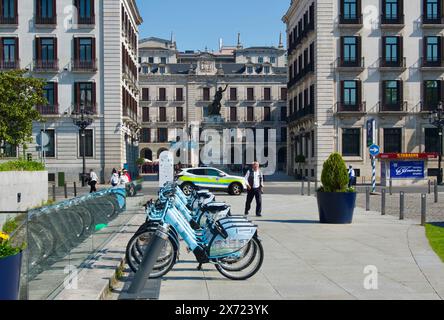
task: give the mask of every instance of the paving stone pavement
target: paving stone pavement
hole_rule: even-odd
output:
[[[261,270],[251,279],[244,281],[233,281],[225,278],[211,265],[205,265],[202,271],[196,270],[197,264],[193,255],[187,253],[182,242],[180,261],[160,282],[159,299],[163,300],[184,299],[196,299],[200,300],[215,299],[348,299],[444,299],[444,265],[430,247],[424,233],[424,228],[413,220],[400,221],[392,216],[382,216],[376,212],[367,212],[362,209],[356,209],[353,225],[322,225],[318,223],[316,198],[306,196],[263,194],[263,218],[249,217],[259,225],[259,233],[265,252],[265,258]],[[376,266],[378,290],[368,290],[364,288],[364,280],[368,274],[363,273],[366,266]],[[218,199],[231,204],[235,213],[242,213],[245,196],[235,197],[218,195]],[[118,299],[123,287],[128,286],[131,274],[124,278],[128,283],[120,283],[110,299]]]

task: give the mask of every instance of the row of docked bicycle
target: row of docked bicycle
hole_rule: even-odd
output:
[[[133,272],[137,272],[150,243],[154,239],[156,232],[161,226],[168,229],[168,238],[164,244],[149,278],[159,278],[168,273],[179,260],[179,255],[181,240],[186,244],[189,251],[193,252],[199,265],[198,270],[204,264],[209,263],[214,264],[217,270],[224,276],[233,280],[244,280],[250,278],[260,270],[264,257],[264,251],[258,236],[257,226],[242,216],[232,216],[230,206],[225,203],[217,202],[214,195],[207,190],[193,190],[189,196],[185,195],[176,183],[167,183],[158,191],[158,197],[156,201],[151,200],[145,205],[146,211],[146,221],[131,238],[126,249],[126,260]]]
[[[24,241],[27,245],[28,276],[32,278],[49,268],[55,263],[65,258],[68,253],[96,231],[99,226],[107,224],[126,209],[126,193],[124,188],[112,188],[68,200],[52,205],[30,210],[26,215],[19,218],[22,222],[10,238],[18,244]]]

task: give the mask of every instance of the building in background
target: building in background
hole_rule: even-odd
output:
[[[429,124],[428,115],[444,98],[442,78],[444,74],[444,57],[442,33],[444,29],[442,1],[432,0],[404,1],[400,0],[293,0],[283,20],[287,24],[289,82],[288,86],[289,138],[288,142],[289,156],[288,173],[320,178],[323,163],[332,151],[340,152],[348,164],[353,165],[359,176],[371,177],[371,165],[368,144],[372,142],[380,145],[383,153],[415,153],[439,151],[439,141],[438,130]],[[431,161],[429,175],[437,175],[437,161]],[[375,135],[367,134],[368,122],[375,124]],[[305,163],[296,163],[300,155],[305,155]]]
[[[239,37],[237,45],[233,47],[220,45],[220,50],[216,52],[185,51],[179,52],[173,37],[169,40],[150,38],[141,40],[139,46],[140,78],[140,103],[142,111],[142,130],[140,146],[141,157],[153,161],[157,159],[162,151],[169,149],[172,143],[178,140],[178,132],[192,124],[200,127],[206,115],[208,106],[213,100],[216,88],[228,84],[228,89],[223,96],[221,113],[225,120],[224,125],[232,131],[237,143],[243,147],[243,161],[245,165],[245,143],[242,139],[242,129],[248,128],[255,129],[261,128],[266,129],[272,128],[277,130],[277,158],[279,169],[284,170],[286,165],[287,114],[286,105],[287,85],[286,64],[286,53],[281,40],[278,47],[257,47],[243,48]],[[199,165],[199,159],[189,159],[189,163],[194,166]]]
[[[42,154],[35,143],[37,134],[44,129],[51,139],[45,151],[45,162],[50,175],[50,179],[61,184],[65,181],[79,181],[79,175],[82,171],[83,148],[78,128],[72,123],[71,114],[84,109],[93,115],[94,123],[87,129],[85,151],[87,169],[93,169],[102,175],[102,179],[108,179],[112,169],[127,165],[134,175],[137,171],[135,161],[138,156],[138,132],[140,125],[138,102],[138,27],[142,22],[135,0],[108,0],[104,1],[84,0],[37,0],[33,1],[13,0],[2,0],[0,14],[0,71],[15,69],[26,69],[29,76],[45,79],[47,83],[44,93],[49,105],[36,106],[46,121],[42,123],[35,123],[33,130],[34,141],[25,152],[32,154],[34,160],[41,160]],[[9,156],[16,157],[21,150],[11,146]]]

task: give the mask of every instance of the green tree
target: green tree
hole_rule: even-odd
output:
[[[0,147],[8,143],[12,145],[22,145],[26,146],[27,143],[32,141],[32,127],[33,121],[37,121],[41,120],[41,116],[35,108],[36,105],[43,105],[47,103],[46,99],[43,96],[43,88],[45,85],[45,81],[40,79],[25,76],[26,71],[22,70],[14,70],[6,72],[0,72]]]
[[[323,188],[325,192],[345,192],[349,181],[348,172],[346,165],[342,157],[339,153],[332,153],[329,157],[324,163],[321,178]]]

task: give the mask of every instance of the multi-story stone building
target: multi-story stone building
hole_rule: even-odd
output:
[[[442,81],[444,70],[443,32],[444,28],[442,1],[432,0],[293,0],[283,20],[287,24],[289,86],[288,99],[290,123],[289,128],[289,173],[320,177],[323,162],[331,152],[337,151],[341,153],[348,164],[353,165],[361,176],[371,177],[371,163],[367,144],[373,142],[380,145],[382,152],[389,153],[437,152],[439,148],[439,132],[428,123],[428,112],[434,110],[444,97]],[[373,137],[367,135],[368,124],[374,120],[376,131]],[[295,163],[298,155],[304,155],[307,161],[302,164]],[[437,162],[431,162],[428,167],[437,167]],[[431,170],[430,174],[437,174],[436,170]]]
[[[44,93],[49,105],[36,106],[46,121],[42,123],[35,123],[33,130],[34,139],[41,130],[45,130],[51,139],[45,151],[45,162],[50,175],[50,179],[61,183],[65,180],[78,181],[82,168],[83,145],[78,128],[73,124],[72,113],[79,113],[82,109],[91,114],[94,121],[86,130],[85,147],[86,164],[88,169],[93,168],[105,179],[110,175],[112,168],[119,168],[126,164],[136,174],[135,160],[138,156],[137,141],[137,131],[139,127],[137,62],[138,58],[138,27],[142,21],[135,0],[0,0],[0,71],[19,68],[27,70],[27,76],[42,78],[47,81]],[[36,160],[42,158],[42,153],[34,142],[27,151]],[[9,156],[17,156],[17,149],[9,148]]]
[[[242,129],[272,128],[277,130],[277,158],[280,169],[284,169],[286,162],[286,85],[287,81],[286,68],[286,52],[281,41],[278,47],[257,47],[243,48],[240,38],[236,47],[221,46],[219,51],[213,52],[178,51],[175,41],[155,38],[140,40],[139,48],[141,104],[143,118],[140,148],[142,157],[154,161],[161,152],[169,148],[172,142],[176,141],[180,131],[192,124],[201,127],[217,87],[225,87],[225,83],[229,86],[223,97],[221,114],[225,120],[224,127],[235,130],[236,137],[240,139],[239,144],[243,146],[245,163],[245,141],[241,141]],[[199,164],[199,159],[189,159],[188,163],[195,166]]]

